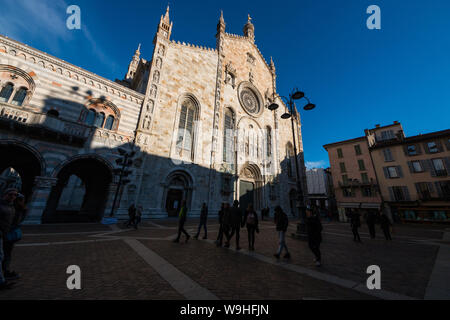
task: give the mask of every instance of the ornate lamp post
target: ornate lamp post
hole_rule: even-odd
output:
[[[135,151],[128,152],[122,148],[118,148],[119,154],[123,157],[116,160],[117,165],[122,165],[121,168],[113,170],[114,174],[119,176],[119,181],[116,190],[111,210],[110,217],[113,217],[119,191],[122,185],[125,185],[132,181],[123,178],[128,176],[132,171],[126,169],[132,165],[133,161],[132,159],[136,153]]]
[[[307,239],[305,219],[306,213],[304,199],[302,190],[300,174],[297,156],[298,156],[295,136],[294,117],[297,121],[297,112],[294,100],[299,100],[305,98],[308,102],[308,104],[304,106],[304,110],[308,111],[314,109],[315,105],[311,103],[307,97],[305,97],[305,94],[297,89],[295,89],[289,94],[289,98],[282,96],[277,96],[285,101],[289,109],[289,112],[285,112],[281,117],[283,119],[287,119],[291,118],[291,124],[292,128],[293,140],[295,159],[296,173],[297,195],[297,205],[301,208],[300,217],[300,222],[297,226],[297,232],[296,237],[303,239]],[[275,102],[269,105],[268,109],[272,111],[276,110],[279,106]]]

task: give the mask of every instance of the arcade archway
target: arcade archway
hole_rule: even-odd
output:
[[[109,186],[112,180],[111,170],[107,164],[95,158],[88,157],[74,160],[70,162],[60,169],[57,175],[58,181],[56,185],[52,188],[42,220],[43,223],[93,222],[99,221],[103,216],[107,199]]]
[[[35,178],[36,176],[40,176],[43,171],[41,158],[26,147],[18,144],[10,143],[2,143],[0,146],[0,173],[6,173],[7,169],[14,170],[10,172],[15,172],[20,179],[21,190],[18,190],[25,195],[27,201],[31,199]],[[4,183],[3,187],[7,187],[8,185]]]

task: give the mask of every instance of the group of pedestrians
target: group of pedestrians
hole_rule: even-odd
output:
[[[12,285],[14,280],[19,279],[19,275],[10,269],[12,254],[15,245],[20,239],[21,241],[22,234],[20,226],[26,216],[27,212],[24,195],[20,194],[16,188],[8,188],[3,193],[0,203],[0,290],[9,289]]]
[[[392,240],[391,234],[390,229],[391,231],[392,224],[390,220],[387,215],[383,212],[379,215],[372,211],[368,211],[365,217],[371,239],[375,239],[376,235],[376,230],[375,226],[378,221],[382,230],[384,234],[386,240]],[[355,242],[362,243],[358,230],[361,226],[361,215],[358,211],[354,209],[349,209],[351,210],[349,214],[351,228]]]

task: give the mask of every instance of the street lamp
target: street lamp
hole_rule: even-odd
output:
[[[119,176],[119,181],[116,190],[111,210],[110,217],[113,217],[119,191],[122,185],[126,185],[132,181],[128,179],[123,179],[133,172],[126,169],[134,163],[132,159],[136,153],[135,151],[127,152],[125,149],[119,148],[118,149],[119,154],[123,157],[116,160],[117,165],[122,165],[122,167],[118,169],[114,169],[113,172],[114,174]]]
[[[281,117],[283,119],[291,119],[295,159],[296,172],[297,194],[297,203],[301,206],[300,222],[297,226],[297,237],[301,239],[307,239],[305,217],[305,206],[302,200],[302,190],[301,183],[300,174],[297,156],[298,155],[297,150],[295,135],[294,120],[297,116],[297,112],[294,100],[299,100],[305,98],[308,102],[308,104],[304,106],[304,110],[308,111],[314,109],[315,105],[311,103],[309,99],[305,96],[304,92],[294,89],[290,95],[289,94],[289,99],[283,96],[278,96],[285,101],[289,108],[289,112],[285,112]],[[268,109],[272,111],[276,110],[279,106],[274,102],[268,106]]]

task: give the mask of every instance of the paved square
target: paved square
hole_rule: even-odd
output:
[[[247,229],[241,229],[241,251],[236,251],[232,240],[230,249],[217,248],[212,241],[217,237],[218,225],[216,219],[210,219],[208,225],[208,239],[176,243],[171,242],[177,234],[176,219],[144,221],[137,230],[124,228],[122,223],[112,226],[89,224],[23,226],[24,239],[16,245],[11,268],[22,275],[12,289],[0,292],[0,299],[137,299],[141,300],[206,299],[270,299],[279,300],[322,299],[399,299],[448,298],[448,265],[446,261],[449,252],[448,229],[444,226],[421,226],[401,225],[395,227],[392,242],[386,242],[379,231],[375,240],[369,239],[367,229],[363,224],[361,231],[362,244],[353,242],[349,225],[333,222],[324,222],[323,241],[321,248],[323,256],[323,266],[317,269],[313,262],[313,256],[305,242],[287,236],[287,243],[293,259],[276,261],[273,255],[277,248],[277,237],[273,223],[269,221],[260,221],[260,233],[256,235],[255,252],[247,251]],[[382,290],[368,290],[365,285],[367,277],[366,270],[369,265],[378,265],[381,269]],[[82,290],[69,290],[66,286],[68,265],[78,265],[81,269]],[[195,235],[198,221],[192,219],[187,221],[186,228],[191,235]],[[296,221],[290,221],[289,233],[295,233]]]

